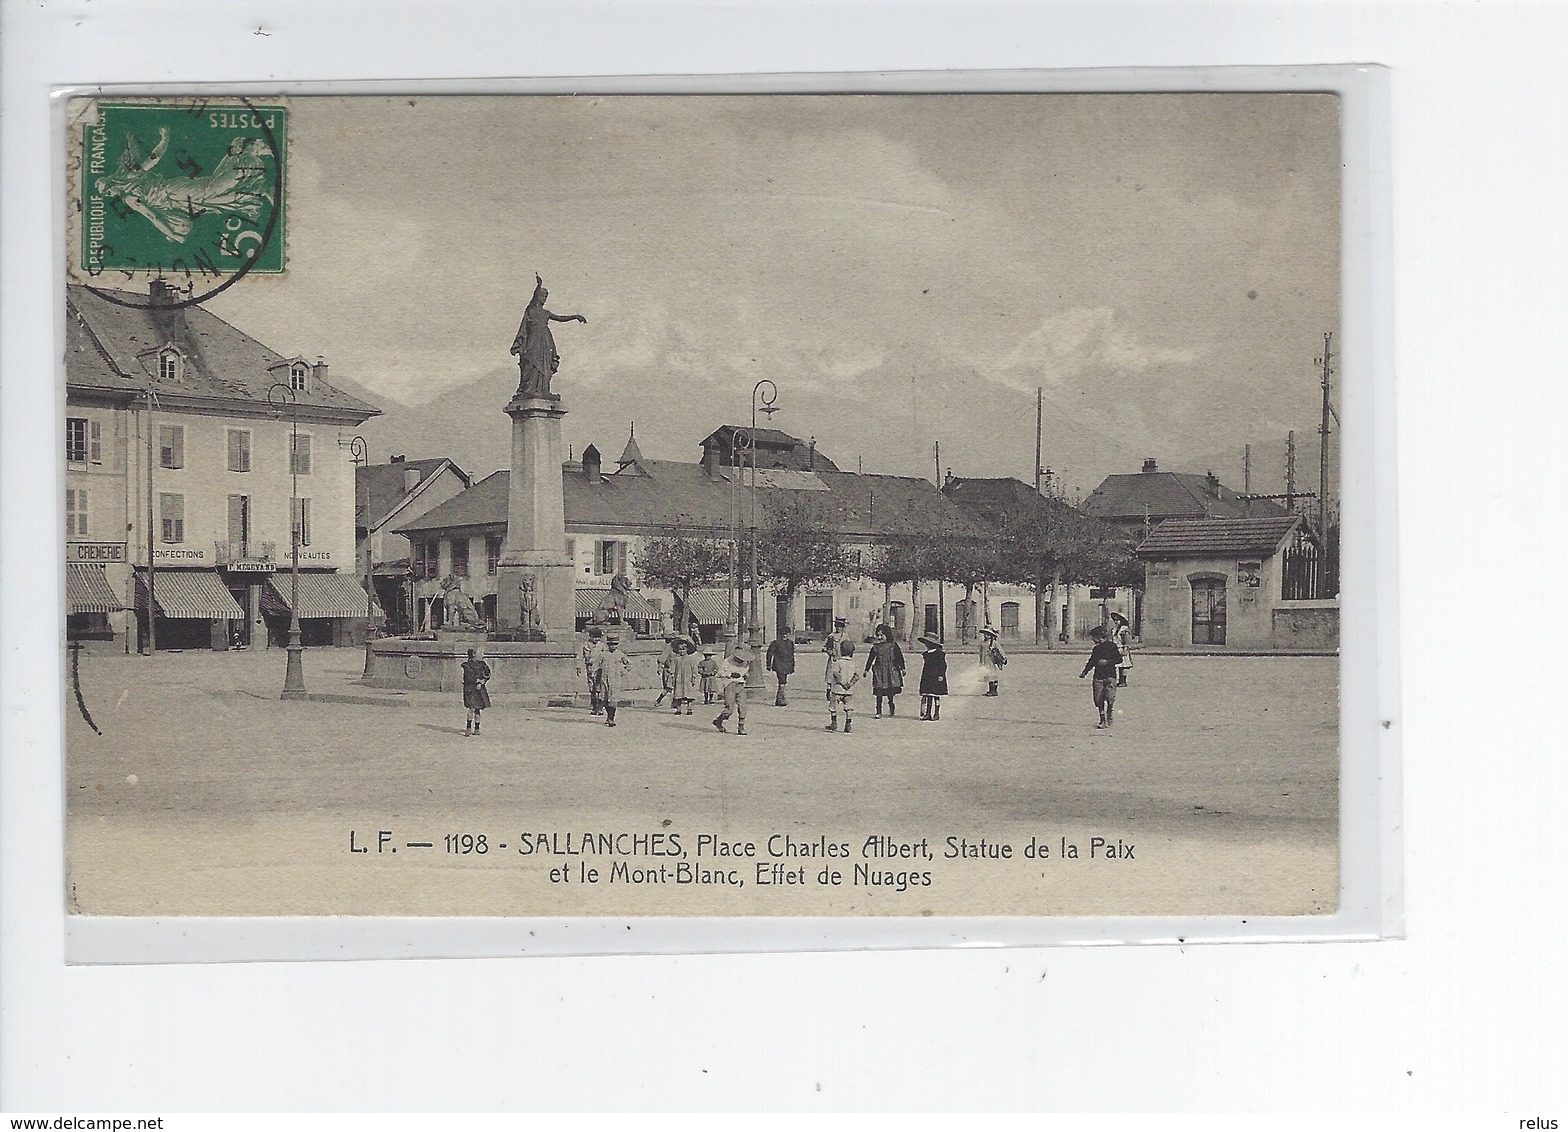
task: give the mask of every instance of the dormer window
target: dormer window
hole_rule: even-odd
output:
[[[160,352],[158,356],[158,376],[161,381],[174,382],[180,381],[182,374],[183,360],[180,354],[171,348]]]
[[[290,388],[297,392],[307,392],[309,388],[310,367],[303,362],[295,362],[290,369]]]

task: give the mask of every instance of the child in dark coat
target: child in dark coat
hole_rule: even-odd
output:
[[[477,649],[471,648],[467,652],[467,658],[461,665],[463,684],[463,702],[468,715],[464,736],[479,735],[481,711],[492,706],[486,685],[492,671],[485,662],[477,657]]]
[[[922,636],[918,640],[927,647],[923,655],[923,666],[920,683],[921,707],[921,721],[932,721],[940,719],[941,698],[948,694],[947,661],[941,642],[931,636]]]
[[[1116,644],[1111,641],[1103,627],[1096,626],[1089,635],[1095,643],[1090,656],[1079,678],[1085,677],[1093,670],[1093,698],[1100,715],[1100,722],[1096,726],[1101,729],[1111,728],[1113,722],[1117,683],[1117,670],[1122,660],[1122,655]]]

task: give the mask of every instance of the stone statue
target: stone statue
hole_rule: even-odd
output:
[[[524,628],[532,628],[537,620],[537,611],[534,595],[534,579],[530,576],[525,574],[519,580],[521,623]]]
[[[518,397],[560,399],[550,388],[551,379],[559,367],[560,361],[549,324],[553,321],[560,322],[576,321],[586,324],[586,318],[580,314],[556,315],[543,306],[549,294],[536,272],[536,287],[510,350],[519,360],[521,376]]]
[[[480,629],[482,625],[478,612],[471,598],[462,590],[460,581],[454,575],[448,575],[441,583],[446,614],[456,625],[459,629]]]
[[[608,598],[606,603],[615,621],[624,621],[629,600],[629,596],[633,589],[631,580],[626,574],[616,574],[612,579]]]

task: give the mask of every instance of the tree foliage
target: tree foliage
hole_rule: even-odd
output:
[[[835,516],[810,492],[781,492],[766,504],[766,514],[756,533],[757,542],[758,574],[779,595],[787,609],[792,607],[795,596],[804,585],[838,585],[848,581],[861,572],[839,533]]]
[[[648,582],[670,590],[679,597],[687,620],[695,619],[690,610],[691,590],[714,586],[729,579],[731,574],[732,542],[707,532],[691,531],[673,525],[660,534],[645,540],[637,555],[637,566],[642,577]]]

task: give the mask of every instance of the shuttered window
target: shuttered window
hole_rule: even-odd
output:
[[[85,537],[89,534],[88,523],[88,491],[80,488],[66,488],[66,537]]]
[[[310,509],[311,500],[307,498],[298,498],[291,500],[291,538],[297,538],[299,546],[310,546]]]
[[[230,472],[251,472],[251,434],[249,430],[239,429],[230,429],[227,433],[228,458],[227,465]]]
[[[175,493],[159,493],[159,503],[161,530],[161,541],[167,544],[180,544],[184,542],[184,495]]]
[[[290,453],[290,462],[291,474],[300,475],[311,475],[311,435],[306,433],[291,434]]]
[[[184,442],[184,426],[176,425],[161,425],[159,429],[160,455],[161,468],[173,470],[182,469],[185,465]]]

